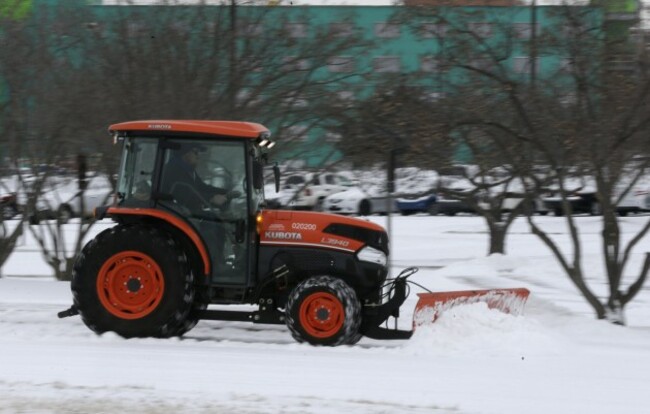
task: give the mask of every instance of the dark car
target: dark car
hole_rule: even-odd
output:
[[[433,193],[423,194],[406,195],[397,199],[396,206],[402,215],[409,215],[421,212],[427,213],[431,215],[437,215],[439,212],[437,200],[438,199],[437,195]]]
[[[442,197],[438,197],[437,204],[438,212],[445,215],[449,216],[453,216],[459,213],[468,213],[475,214],[476,210],[466,202],[462,200],[458,199],[448,198],[440,196]]]
[[[0,211],[3,219],[10,219],[17,215],[19,211],[17,200],[17,197],[15,193],[6,194],[0,195]]]
[[[594,192],[576,192],[566,197],[566,198],[570,205],[572,213],[587,213],[591,215],[598,215],[602,214],[601,207],[596,195]],[[565,215],[562,206],[562,197],[558,195],[559,196],[548,196],[543,198],[544,204],[548,210],[553,212],[557,216]]]

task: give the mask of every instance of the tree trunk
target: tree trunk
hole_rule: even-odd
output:
[[[585,281],[584,274],[579,264],[577,267],[570,268],[567,272],[571,280],[594,310],[598,319],[606,319],[608,314],[606,307],[600,301],[596,295],[590,290]]]
[[[604,319],[614,324],[621,325],[625,325],[624,304],[623,306],[622,296],[621,292],[617,292],[617,294],[609,299],[605,309]]]
[[[23,233],[23,225],[22,220],[8,237],[0,237],[0,269],[2,267],[12,253],[19,238]],[[4,226],[6,224],[0,223]]]
[[[490,243],[488,256],[497,253],[498,254],[505,254],[505,240],[506,236],[507,228],[499,223],[489,226],[490,236]]]

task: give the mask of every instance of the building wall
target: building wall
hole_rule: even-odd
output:
[[[262,24],[272,25],[285,20],[297,34],[296,41],[303,37],[312,37],[325,28],[339,29],[344,37],[347,30],[358,34],[374,43],[367,53],[355,56],[340,56],[353,62],[353,71],[360,71],[363,75],[353,76],[345,81],[352,85],[363,86],[361,94],[370,94],[374,88],[388,80],[399,79],[400,74],[420,74],[419,84],[431,97],[450,92],[451,86],[464,82],[463,70],[432,70],[426,59],[444,55],[445,50],[454,40],[451,35],[433,36],[422,35],[421,25],[434,24],[442,17],[458,32],[464,30],[485,30],[484,43],[499,50],[508,47],[507,55],[502,63],[514,76],[519,76],[524,80],[530,76],[530,24],[533,17],[537,22],[536,33],[563,36],[569,36],[557,28],[560,7],[550,6],[540,6],[533,9],[528,6],[515,6],[515,0],[466,0],[452,3],[460,7],[437,7],[438,18],[414,15],[418,7],[382,6],[329,6],[265,7],[266,15]],[[538,54],[537,76],[541,78],[555,76],[562,67],[567,56],[547,50]],[[575,7],[572,9],[584,11],[584,17],[590,26],[599,27],[602,14],[598,8]],[[317,165],[331,152],[331,146],[325,145],[311,151],[307,161],[307,165]],[[263,8],[258,7],[238,7],[238,18],[244,20]],[[322,137],[326,132],[315,130],[307,137],[305,145],[309,145]],[[440,5],[444,0],[412,0],[406,4]],[[110,14],[117,6],[95,6],[100,14]],[[518,30],[523,33],[510,42],[514,30]],[[325,77],[329,68],[323,68],[321,76]],[[226,6],[210,6],[215,10]],[[342,23],[349,25],[343,28]]]

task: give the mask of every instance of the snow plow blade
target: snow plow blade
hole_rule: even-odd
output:
[[[462,291],[437,292],[427,293],[418,293],[419,299],[416,305],[413,318],[413,328],[425,324],[433,323],[443,312],[453,307],[465,304],[470,304],[480,302],[485,302],[490,309],[496,309],[506,313],[517,315],[522,314],[530,292],[524,288],[512,288],[510,289],[470,290]]]

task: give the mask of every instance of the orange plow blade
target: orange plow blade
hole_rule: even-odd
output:
[[[437,292],[429,293],[418,293],[419,299],[416,305],[413,320],[413,327],[432,323],[446,310],[458,305],[469,304],[480,302],[485,302],[490,309],[497,309],[505,313],[517,315],[522,314],[526,302],[530,292],[524,288],[512,288],[510,289],[470,290],[462,291]]]

